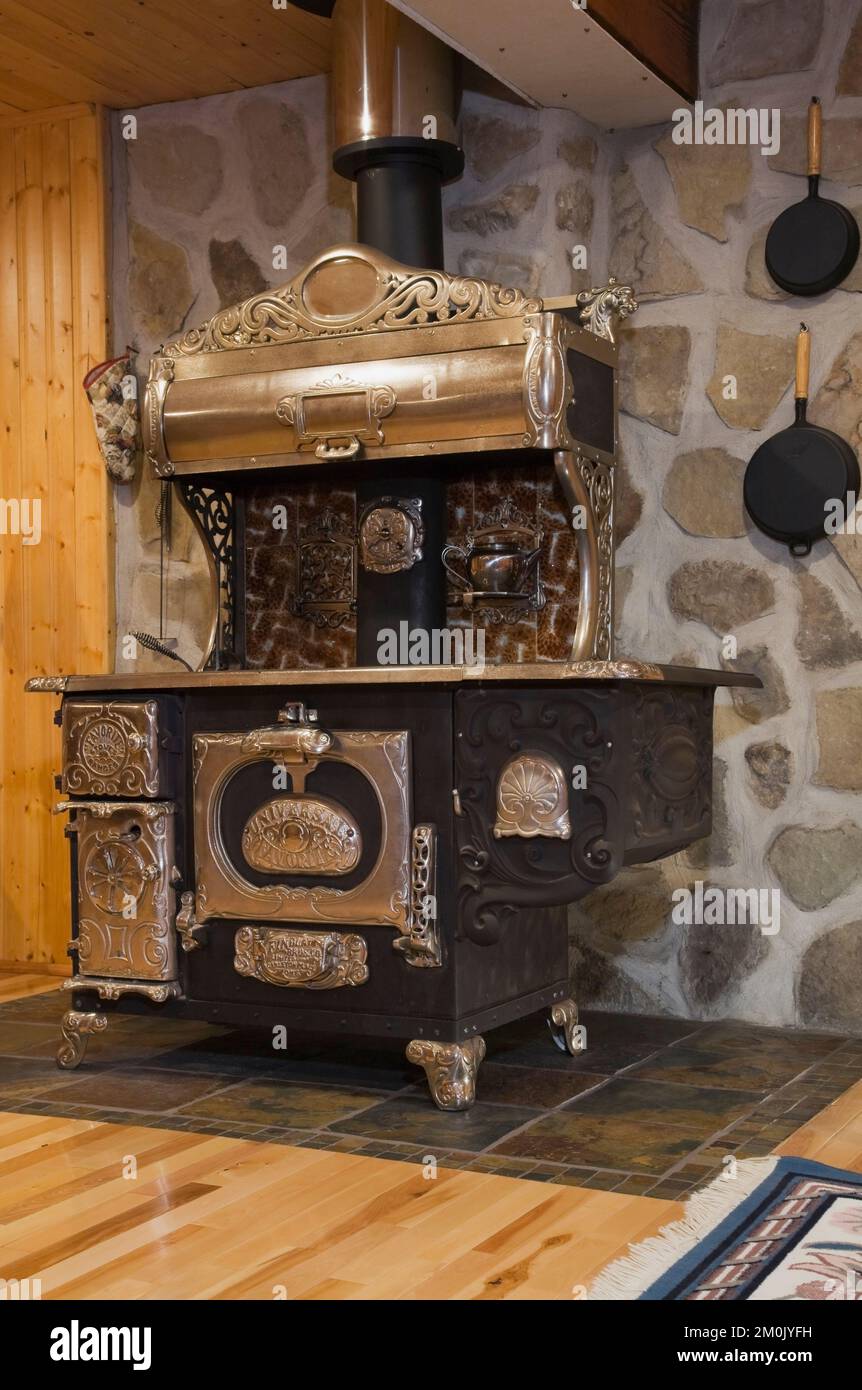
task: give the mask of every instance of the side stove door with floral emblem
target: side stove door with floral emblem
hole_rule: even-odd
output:
[[[64,703],[62,718],[63,748],[62,790],[66,795],[89,796],[155,797],[162,793],[159,774],[159,709],[156,700],[128,702],[103,702],[67,699]]]
[[[174,981],[177,976],[176,934],[174,928],[176,870],[174,866],[174,804],[160,801],[139,802],[77,801],[61,803],[56,810],[72,812],[72,830],[77,839],[78,935],[71,945],[77,950],[80,975],[118,981]]]

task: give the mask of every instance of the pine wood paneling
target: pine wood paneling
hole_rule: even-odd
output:
[[[16,118],[0,117],[0,498],[41,504],[41,541],[27,546],[19,534],[0,534],[0,960],[65,966],[68,934],[68,853],[61,820],[50,815],[60,748],[48,698],[24,695],[24,681],[31,675],[111,669],[113,572],[112,500],[81,382],[87,370],[107,356],[106,198],[103,120],[98,109],[77,106]]]
[[[70,102],[89,101],[111,107],[138,106],[248,88],[328,71],[330,63],[330,23],[288,5],[277,8],[268,0],[168,0],[4,0],[0,8],[0,42],[4,53],[0,71],[0,111],[32,110]]]

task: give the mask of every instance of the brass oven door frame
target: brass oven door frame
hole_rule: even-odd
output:
[[[244,879],[227,854],[221,829],[223,798],[235,773],[256,762],[284,761],[286,731],[277,727],[248,733],[196,734],[193,740],[193,759],[196,922],[214,919],[298,923],[350,923],[357,926],[388,926],[403,934],[410,926],[410,880],[412,813],[410,739],[409,731],[341,731],[328,735],[330,742],[320,754],[310,750],[302,761],[306,776],[321,762],[340,762],[356,769],[372,784],[381,817],[381,845],[375,864],[363,882],[350,890],[327,886],[306,887],[278,884],[263,888]]]

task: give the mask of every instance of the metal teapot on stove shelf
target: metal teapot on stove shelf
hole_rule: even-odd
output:
[[[463,546],[450,544],[443,549],[441,558],[447,573],[455,583],[468,607],[483,599],[499,600],[532,598],[541,606],[541,592],[537,576],[542,537],[526,526],[513,522],[511,505],[503,503],[486,525],[468,534]],[[463,572],[456,569],[449,558],[461,561]]]

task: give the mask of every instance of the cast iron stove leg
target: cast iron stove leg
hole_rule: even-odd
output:
[[[560,1050],[576,1056],[585,1051],[584,1031],[579,1027],[577,1006],[572,999],[567,999],[551,1006],[548,1022],[554,1042]]]
[[[72,1010],[65,1013],[61,1023],[61,1030],[63,1039],[58,1048],[56,1056],[57,1065],[62,1069],[74,1069],[82,1062],[85,1053],[89,1034],[105,1031],[107,1024],[107,1015],[94,1012],[84,1012]]]
[[[408,1045],[405,1053],[408,1060],[424,1068],[432,1097],[439,1108],[448,1111],[461,1111],[472,1107],[476,1097],[476,1081],[478,1068],[485,1055],[486,1049],[484,1039],[477,1035],[462,1043],[440,1043],[423,1040],[413,1040]]]

